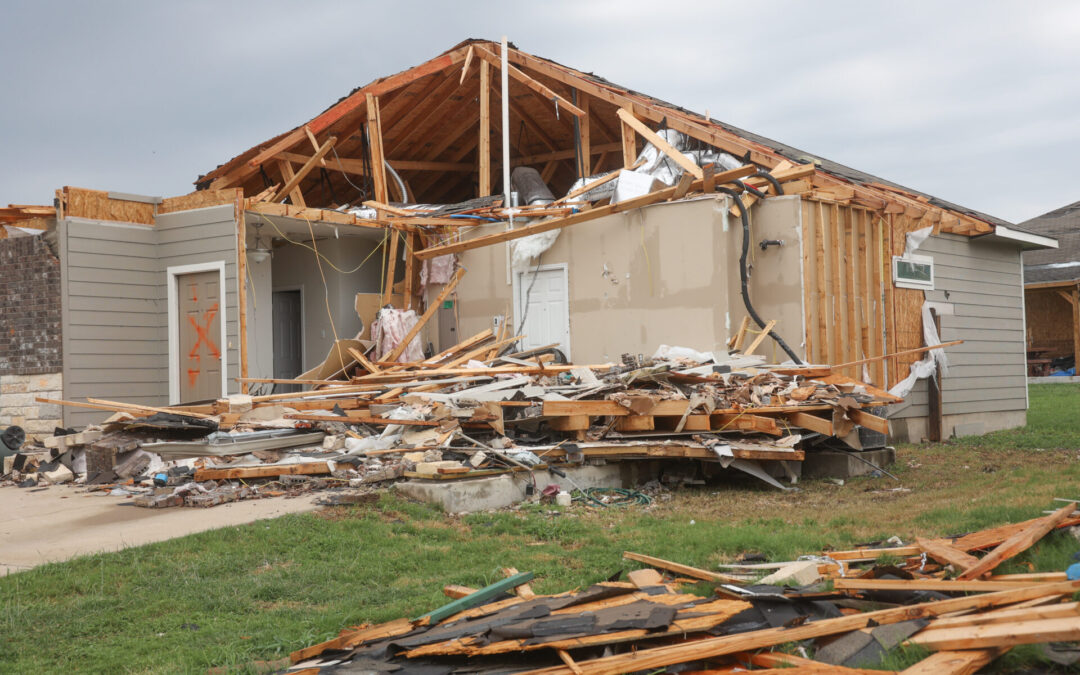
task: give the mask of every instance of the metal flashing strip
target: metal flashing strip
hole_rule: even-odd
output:
[[[108,192],[107,195],[109,199],[152,204],[160,204],[163,202],[163,198],[158,196],[148,196],[129,193],[115,192]]]
[[[1003,238],[1017,241],[1031,245],[1024,248],[1049,248],[1056,249],[1059,247],[1058,240],[1053,238],[1021,231],[1008,228],[997,224],[993,235]]]

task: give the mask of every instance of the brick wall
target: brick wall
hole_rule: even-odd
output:
[[[0,240],[0,375],[33,375],[55,373],[62,370],[60,263],[41,236],[25,236]]]

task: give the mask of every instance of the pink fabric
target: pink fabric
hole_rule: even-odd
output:
[[[376,344],[376,358],[380,360],[398,346],[407,334],[418,321],[418,316],[414,310],[399,310],[388,306],[379,311],[372,327],[372,336]],[[423,359],[423,353],[419,333],[405,349],[398,358],[399,362],[419,361]]]

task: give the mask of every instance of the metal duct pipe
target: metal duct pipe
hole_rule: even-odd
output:
[[[513,169],[511,176],[511,183],[513,190],[519,194],[519,202],[524,205],[543,204],[550,204],[556,199],[541,177],[540,173],[535,168],[524,166],[520,166]]]

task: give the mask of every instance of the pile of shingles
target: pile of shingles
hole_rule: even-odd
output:
[[[505,579],[480,590],[448,585],[443,591],[455,600],[420,617],[345,629],[334,639],[293,652],[290,672],[451,673],[529,673],[537,675],[655,672],[729,673],[750,669],[797,668],[805,672],[853,673],[880,662],[887,651],[908,643],[935,652],[903,673],[973,673],[1016,645],[1080,641],[1080,603],[1071,601],[1080,581],[1067,581],[1064,573],[993,575],[994,568],[1035,544],[1051,530],[1080,524],[1075,502],[1070,502],[1048,516],[952,538],[917,541],[916,545],[826,552],[814,557],[815,580],[805,584],[773,585],[630,553],[624,557],[650,566],[630,572],[626,581],[610,580],[556,595],[536,595],[528,585],[533,575],[508,568]],[[684,586],[702,579],[716,582],[715,593],[705,598]],[[1080,651],[1046,651],[1060,662],[1076,659]],[[902,561],[892,564],[875,563],[883,554]]]

